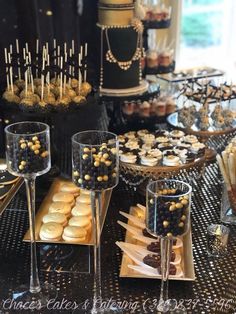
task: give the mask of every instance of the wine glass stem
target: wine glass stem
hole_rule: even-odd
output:
[[[30,231],[31,253],[31,266],[30,285],[30,292],[33,293],[38,293],[41,289],[38,274],[37,260],[36,253],[35,229],[35,176],[27,178],[25,178],[25,181],[27,198],[29,217]]]
[[[172,245],[173,241],[168,237],[162,237],[161,240],[161,267],[162,279],[161,283],[160,302],[158,303],[162,304],[168,300],[168,288],[169,270],[170,262],[172,249]]]
[[[101,192],[97,191],[92,191],[91,195],[92,201],[92,208],[93,224],[93,228],[94,248],[94,299],[92,313],[97,313],[96,306],[96,300],[100,299],[101,297],[101,255],[100,246],[101,224],[100,218],[101,208]]]

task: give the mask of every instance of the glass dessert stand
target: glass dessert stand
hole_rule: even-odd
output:
[[[215,159],[216,153],[217,152],[221,152],[232,137],[236,135],[236,121],[234,121],[233,127],[229,128],[219,129],[211,127],[207,130],[202,130],[195,126],[195,124],[193,128],[186,128],[178,119],[178,112],[176,112],[168,116],[167,121],[167,122],[170,126],[183,131],[188,134],[198,136],[203,143],[208,147],[206,151],[206,161],[210,161]]]

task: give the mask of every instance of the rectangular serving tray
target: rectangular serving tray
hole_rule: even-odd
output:
[[[187,281],[195,281],[195,273],[193,260],[192,241],[192,235],[190,229],[187,234],[182,238],[183,242],[183,247],[180,252],[182,257],[182,267],[184,274],[183,278],[178,278],[170,275],[170,280]],[[153,278],[154,277],[141,274],[134,270],[129,268],[128,265],[135,264],[124,252],[123,254],[122,261],[120,271],[120,277],[129,278],[134,278],[157,279],[161,279],[161,276]],[[125,242],[133,244],[137,244],[142,245],[142,243],[132,237],[132,234],[128,231],[126,231]],[[135,207],[131,207],[130,214],[135,214]],[[132,222],[128,221],[128,224],[134,226]]]
[[[22,185],[24,181],[25,180],[21,177],[18,177],[16,181],[13,183],[11,188],[8,192],[6,196],[1,200],[0,201],[0,216],[2,215],[4,211],[7,207],[8,205],[11,201]]]
[[[55,179],[54,180],[49,190],[47,195],[45,197],[36,215],[35,222],[35,224],[36,242],[40,243],[61,244],[66,244],[73,245],[71,244],[80,245],[94,245],[93,237],[92,236],[93,232],[91,232],[89,237],[86,241],[82,242],[74,243],[67,242],[63,240],[57,241],[49,241],[41,240],[39,236],[40,229],[42,224],[42,220],[43,216],[47,214],[54,194],[58,192],[59,192],[61,184],[68,182],[68,181],[70,181],[60,177]],[[103,191],[102,200],[101,225],[101,230],[102,230],[106,216],[112,192],[112,190],[108,190],[104,192]],[[28,242],[30,242],[30,230],[28,230],[25,235],[23,239],[23,241]]]

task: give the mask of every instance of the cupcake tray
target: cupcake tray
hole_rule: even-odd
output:
[[[181,267],[184,273],[183,277],[179,277],[171,276],[169,278],[170,280],[187,281],[195,281],[195,274],[193,258],[192,239],[192,234],[190,229],[185,236],[181,238],[183,242],[183,247],[178,249],[181,255],[182,260],[181,263]],[[136,265],[125,253],[123,253],[121,266],[120,271],[120,277],[127,278],[133,278],[156,279],[161,279],[161,276],[154,277],[147,275],[142,274],[134,270],[129,268],[128,265]],[[133,238],[131,233],[127,230],[125,238],[125,242],[140,245],[144,244]],[[134,216],[136,212],[135,207],[130,207],[130,214]],[[128,225],[134,226],[134,224],[128,219]]]
[[[49,209],[50,205],[52,202],[53,195],[59,191],[62,184],[67,182],[70,181],[60,177],[55,179],[54,180],[49,190],[47,195],[45,197],[36,215],[35,222],[35,226],[36,242],[41,243],[59,244],[80,245],[94,245],[94,241],[92,236],[93,232],[93,230],[92,229],[86,241],[75,243],[73,243],[67,242],[62,239],[59,241],[51,241],[41,240],[39,236],[40,229],[42,224],[42,220],[43,216],[47,214]],[[104,192],[103,193],[102,198],[102,202],[101,225],[101,232],[105,221],[106,215],[110,200],[112,192],[112,190],[108,190]],[[28,230],[25,235],[23,239],[23,241],[28,242],[30,242],[30,230]]]
[[[204,131],[199,129],[197,125],[194,124],[194,126],[190,128],[188,128],[184,127],[184,125],[178,121],[178,112],[174,112],[176,113],[173,113],[167,117],[167,121],[169,125],[180,130],[182,130],[188,134],[196,135],[196,136],[208,138],[208,137],[218,135],[223,135],[232,133],[236,131],[236,118],[234,121],[232,125],[232,128],[228,128],[220,129],[213,126],[210,126],[208,130]]]

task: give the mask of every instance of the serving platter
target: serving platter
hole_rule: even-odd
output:
[[[61,185],[67,183],[65,182],[70,182],[69,180],[59,177],[55,179],[54,180],[48,192],[40,206],[39,210],[37,212],[35,220],[35,226],[36,242],[40,243],[61,244],[68,244],[70,245],[73,243],[67,242],[62,239],[59,241],[51,241],[41,240],[39,234],[42,223],[42,220],[43,216],[47,214],[50,206],[52,202],[53,195],[58,192],[59,192]],[[108,190],[102,193],[102,201],[101,222],[101,232],[103,227],[105,219],[111,196],[112,190]],[[86,239],[86,241],[74,243],[73,244],[78,245],[94,245],[94,242],[92,234],[93,234],[92,229],[91,231]],[[28,230],[25,235],[23,239],[23,241],[30,242],[30,230]]]
[[[192,241],[191,229],[184,237],[180,237],[183,243],[183,246],[177,249],[176,253],[178,252],[181,256],[181,267],[183,271],[183,276],[179,277],[175,276],[170,276],[169,280],[188,281],[195,281],[195,274],[193,258]],[[120,271],[120,277],[127,278],[133,278],[156,279],[161,279],[161,276],[157,274],[155,277],[139,273],[135,270],[130,268],[129,265],[135,265],[132,259],[125,253],[123,253],[122,261]],[[132,244],[140,245],[144,246],[144,244],[138,240],[134,239],[130,231],[126,231],[125,242]],[[138,218],[137,211],[138,208],[134,206],[130,208],[130,214],[137,218]],[[135,226],[128,218],[128,225]]]
[[[213,127],[215,126],[210,126],[208,130],[205,131],[201,130],[195,123],[191,128],[187,128],[182,124],[184,123],[179,122],[178,116],[178,112],[177,112],[170,114],[167,118],[167,123],[171,126],[175,128],[183,131],[187,133],[188,134],[196,135],[196,136],[208,138],[208,137],[218,135],[223,135],[232,133],[236,131],[236,118],[234,121],[231,128],[227,128],[221,129]]]

